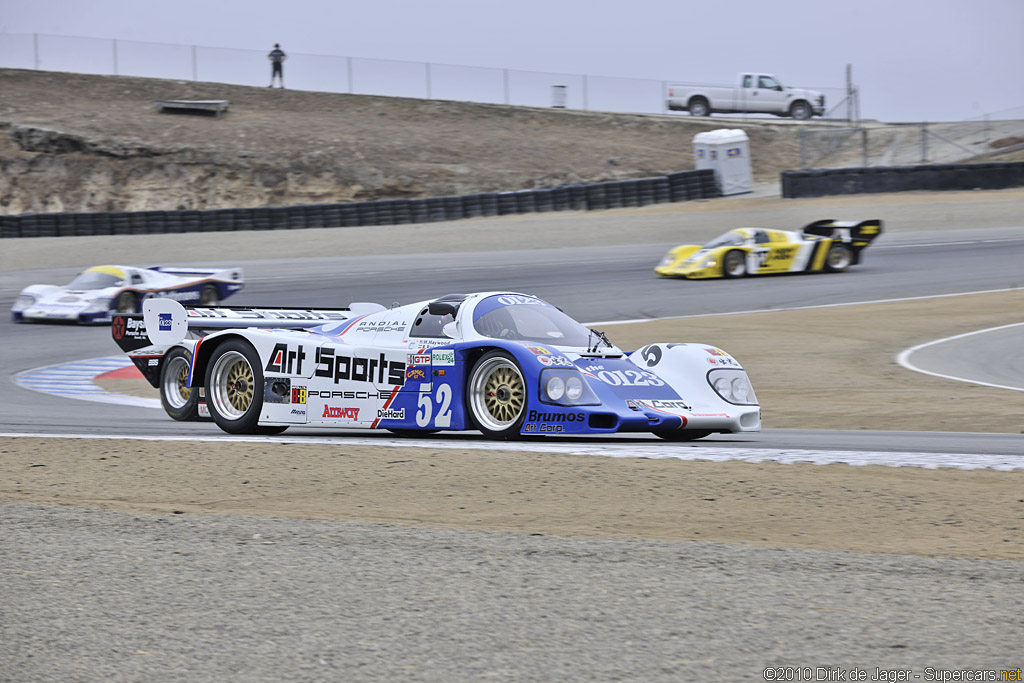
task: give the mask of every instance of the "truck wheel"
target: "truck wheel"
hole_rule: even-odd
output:
[[[737,278],[746,275],[746,257],[743,251],[736,250],[731,250],[725,254],[722,264],[724,278]]]
[[[711,111],[707,100],[701,97],[697,97],[690,101],[688,107],[691,116],[705,117],[710,115]]]
[[[804,101],[797,101],[792,104],[790,110],[790,116],[795,119],[800,120],[805,120],[811,118],[812,110],[809,104]]]
[[[840,272],[844,271],[852,264],[853,258],[853,253],[848,245],[840,243],[836,243],[830,246],[826,256],[824,267],[827,272]]]

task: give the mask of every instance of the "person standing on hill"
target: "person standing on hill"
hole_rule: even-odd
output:
[[[280,81],[280,87],[284,89],[283,80],[283,62],[287,59],[287,55],[280,48],[280,44],[275,44],[273,50],[268,54],[268,58],[272,63],[272,71],[271,84],[267,87],[273,87],[274,78],[278,77]]]

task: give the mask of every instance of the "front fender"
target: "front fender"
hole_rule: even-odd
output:
[[[709,373],[717,369],[737,370],[747,374],[739,361],[725,351],[712,345],[689,342],[691,343],[655,343],[645,346],[629,355],[629,360],[641,368],[655,373],[673,387],[679,395],[695,406],[710,406],[722,404],[723,400],[712,387],[709,378]],[[756,402],[752,402],[750,406],[757,406]]]

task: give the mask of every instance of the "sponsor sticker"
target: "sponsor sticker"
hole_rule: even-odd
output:
[[[274,346],[264,371],[285,374],[303,374],[302,366],[307,355],[301,346],[294,348],[290,348],[287,344],[279,343]]]
[[[575,367],[575,365],[567,358],[563,356],[538,356],[536,360],[543,365],[554,367]]]
[[[406,363],[399,361],[389,361],[382,352],[376,358],[342,355],[340,348],[337,354],[333,347],[319,347],[316,352],[316,365],[315,376],[330,379],[336,384],[342,381],[365,382],[375,382],[379,384],[404,385],[406,369]]]
[[[322,418],[332,418],[339,419],[358,420],[359,408],[351,407],[338,407],[326,405],[325,404]]]
[[[291,392],[291,403],[296,404],[305,404],[307,401],[307,387],[292,387]]]
[[[570,422],[583,422],[586,416],[582,413],[545,412],[532,410],[528,413],[527,422],[561,423]]]
[[[527,433],[562,433],[565,431],[563,425],[555,425],[540,423],[528,423],[524,425],[522,432]]]
[[[448,350],[431,350],[432,365],[451,366],[455,364],[455,351],[450,349]]]
[[[161,331],[168,331],[172,330],[172,323],[173,317],[171,313],[158,313],[158,329]]]
[[[378,419],[392,419],[405,420],[405,408],[399,409],[389,408],[387,409],[382,409],[377,411]]]

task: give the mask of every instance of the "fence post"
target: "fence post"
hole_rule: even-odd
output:
[[[117,39],[113,39],[112,42],[113,68],[113,73],[115,76],[118,75],[118,60],[117,43]]]
[[[503,72],[503,80],[504,90],[505,104],[508,105],[510,104],[509,77],[509,70],[506,68],[502,70]]]
[[[927,127],[927,122],[922,122],[921,127],[921,148],[922,152],[921,154],[922,158],[921,163],[928,163],[928,143],[927,138],[928,134]]]
[[[33,45],[34,67],[35,70],[39,70],[40,66],[39,51],[39,46],[38,33],[33,33]]]
[[[350,55],[346,58],[347,64],[347,69],[348,91],[349,94],[353,94],[354,90],[353,83],[353,59]]]
[[[582,80],[583,110],[585,111],[589,111],[588,94],[588,84],[586,75],[581,75]]]
[[[868,132],[867,128],[861,127],[862,149],[862,156],[863,160],[862,164],[865,168],[869,166],[868,149]]]
[[[192,62],[193,82],[198,81],[197,68],[197,49],[195,45],[192,45]]]
[[[431,94],[431,66],[428,61],[425,65],[426,91],[426,99],[432,99]]]
[[[660,96],[659,111],[663,114],[669,113],[667,102],[667,81],[662,80],[661,83],[661,91]]]

